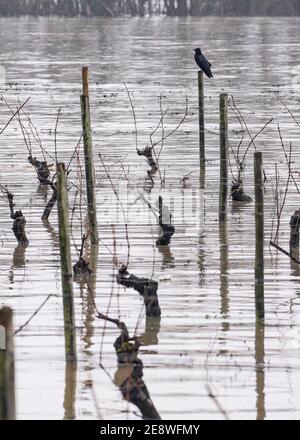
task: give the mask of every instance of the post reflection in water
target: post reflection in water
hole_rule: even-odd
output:
[[[221,303],[220,312],[226,320],[229,312],[229,299],[228,274],[229,270],[228,253],[228,240],[227,221],[219,222],[219,232],[220,254],[220,295]],[[228,331],[230,327],[229,321],[223,321],[222,326],[224,331]]]
[[[76,412],[75,408],[76,398],[76,391],[77,369],[77,363],[66,362],[65,369],[65,384],[64,401],[63,405],[64,411],[64,420],[72,420],[76,418]]]
[[[256,323],[255,336],[255,355],[256,377],[256,400],[257,420],[264,420],[266,416],[265,403],[265,365],[264,360],[265,350],[264,345],[265,327],[262,321],[257,319]]]
[[[78,276],[74,277],[74,281],[78,284],[80,290],[80,294],[82,301],[83,323],[83,329],[81,337],[85,344],[83,350],[84,352],[89,353],[89,349],[92,345],[92,337],[94,334],[95,308],[95,304],[97,273],[98,252],[99,250],[98,245],[90,245],[90,248],[87,250],[85,259],[89,262],[89,266],[92,271],[91,275],[87,276]]]
[[[86,356],[86,361],[84,369],[88,373],[96,367],[92,360],[93,352],[92,353],[93,340],[92,340],[95,331],[94,327],[95,315],[95,305],[94,301],[96,294],[96,290],[98,254],[99,249],[98,245],[89,245],[89,249],[86,249],[86,254],[85,258],[89,262],[89,266],[92,271],[91,275],[87,277],[83,276],[78,276],[74,277],[74,281],[79,286],[81,301],[82,299],[82,313],[83,317],[82,322],[82,328],[81,339],[84,343],[82,351]],[[83,382],[83,387],[89,394],[89,398],[94,399],[93,394],[93,380],[88,379]],[[75,398],[76,384],[74,384],[74,404],[75,406]],[[69,386],[71,390],[71,381],[70,379]],[[97,413],[99,412],[98,406],[96,407]],[[74,377],[76,381],[76,370]],[[67,376],[66,378],[66,389],[67,387]],[[71,370],[68,374],[71,375]],[[75,415],[75,408],[74,413]]]
[[[205,176],[206,172],[205,163],[201,163],[200,166],[200,173],[199,180],[200,186],[200,190],[205,190]]]

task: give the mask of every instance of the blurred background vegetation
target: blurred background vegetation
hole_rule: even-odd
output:
[[[21,15],[50,15],[73,16],[79,15],[90,16],[120,16],[124,15],[133,16],[158,15],[175,16],[202,16],[208,15],[231,16],[296,16],[300,15],[300,0],[0,0],[0,15],[4,16]]]

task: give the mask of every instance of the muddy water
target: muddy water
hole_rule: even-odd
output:
[[[294,144],[293,167],[298,184],[298,146],[300,130],[273,94],[278,91],[293,111],[299,115],[299,19],[232,19],[206,18],[201,20],[135,19],[128,20],[40,19],[0,19],[1,41],[1,92],[13,106],[31,96],[27,109],[49,154],[54,155],[54,129],[57,110],[62,107],[62,114],[58,129],[58,159],[68,162],[80,135],[80,67],[89,64],[91,72],[91,97],[96,167],[100,242],[94,291],[98,309],[125,321],[131,333],[135,332],[144,341],[139,354],[144,364],[144,379],[154,403],[162,418],[223,418],[208,391],[208,386],[230,418],[253,419],[300,418],[300,306],[299,269],[291,265],[288,258],[269,249],[274,203],[274,164],[278,163],[282,193],[288,172],[277,131],[279,122],[287,148],[291,140]],[[18,124],[14,121],[0,138],[0,181],[14,193],[16,206],[22,208],[27,220],[27,231],[30,244],[25,251],[16,247],[6,200],[0,195],[0,304],[10,305],[15,311],[15,329],[23,324],[50,293],[50,299],[30,323],[15,337],[17,412],[19,418],[136,419],[141,415],[137,408],[123,400],[118,385],[123,371],[118,370],[113,345],[118,333],[114,327],[97,319],[85,285],[75,282],[78,370],[65,369],[62,308],[56,211],[51,215],[49,224],[39,221],[49,193],[38,187],[34,171],[26,161],[28,154]],[[255,326],[254,299],[254,224],[253,203],[242,206],[229,204],[227,225],[218,226],[218,94],[223,91],[233,95],[253,135],[273,116],[275,121],[257,138],[256,147],[264,152],[264,167],[268,179],[266,184],[265,293],[266,325],[264,330]],[[149,143],[149,135],[160,119],[159,95],[164,109],[169,108],[165,121],[165,132],[174,129],[184,114],[186,94],[188,98],[188,116],[183,126],[163,144],[160,162],[161,173],[165,176],[165,187],[161,190],[165,203],[171,207],[176,230],[170,249],[160,250],[154,245],[159,232],[155,219],[136,191],[140,191],[155,205],[160,189],[159,175],[155,176],[155,185],[150,193],[145,161],[136,155],[131,112],[123,81],[132,92],[138,126],[138,144],[141,149]],[[144,318],[142,299],[135,291],[119,287],[115,284],[111,253],[115,242],[118,261],[126,262],[128,249],[124,225],[127,221],[130,246],[130,272],[159,280],[159,297],[162,313],[160,322]],[[200,45],[213,63],[214,80],[205,82],[207,159],[205,189],[199,190],[196,73],[191,49]],[[288,249],[290,215],[298,205],[298,195],[291,183],[281,221],[279,244]],[[247,158],[245,172],[245,189],[253,197],[252,148]],[[238,146],[240,124],[230,112],[230,139],[233,149]],[[123,210],[116,199],[98,156],[100,151],[121,199]],[[72,220],[74,241],[80,245],[79,209]],[[2,101],[0,107],[0,126],[9,119],[10,113]],[[77,160],[71,166],[70,182],[79,185]],[[41,151],[32,138],[32,151],[40,159]],[[179,179],[191,172],[188,184],[184,188]],[[122,165],[135,190],[128,188]],[[73,205],[76,190],[73,185],[69,194]],[[72,252],[75,263],[76,251],[73,243]],[[243,150],[249,141],[246,133]]]

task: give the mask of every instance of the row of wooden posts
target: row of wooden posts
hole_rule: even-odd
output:
[[[264,221],[263,160],[261,151],[254,151],[254,178],[255,200],[255,268],[254,273],[256,317],[261,320],[264,319]],[[219,126],[220,161],[219,214],[219,221],[224,222],[227,218],[227,204],[229,183],[228,180],[229,156],[228,127],[228,95],[222,92],[219,99],[219,113],[220,117]],[[200,167],[200,174],[205,175],[205,165],[206,161],[205,148],[205,130],[204,107],[204,90],[203,71],[198,71],[198,95],[199,117],[199,145]]]
[[[67,171],[64,163],[56,163],[57,181],[57,198],[61,267],[64,326],[65,350],[66,361],[73,364],[77,362],[73,283],[73,272],[71,254],[69,212],[67,181]],[[92,247],[98,244],[98,230],[96,209],[95,186],[95,177],[93,161],[92,136],[89,96],[88,67],[82,67],[82,94],[80,98],[81,108],[82,126],[84,154],[89,225],[89,234]],[[11,420],[15,419],[15,394],[14,371],[13,326],[13,313],[10,307],[3,307],[0,311],[0,329],[4,329],[4,341],[5,349],[0,348],[0,420]]]
[[[71,256],[69,215],[67,180],[67,172],[64,163],[57,163],[57,198],[61,267],[63,302],[65,349],[66,362],[75,364],[77,360],[73,285],[73,274]],[[96,246],[98,242],[98,230],[95,191],[95,178],[93,160],[92,133],[91,124],[89,94],[88,67],[82,67],[82,94],[80,99],[81,107],[84,153],[90,241],[92,246]],[[6,349],[0,351],[0,419],[15,419],[14,374],[13,329],[13,314],[11,308],[5,307],[0,310],[0,325],[5,329]],[[255,151],[254,157],[255,211],[256,248],[255,263],[255,294],[256,316],[260,319],[264,319],[264,252],[263,248],[264,238],[263,189],[262,153]],[[220,178],[219,201],[219,222],[225,222],[227,217],[229,146],[228,142],[228,94],[220,94]],[[200,173],[205,172],[205,142],[203,74],[199,71],[198,76],[199,104],[199,135],[200,157]]]
[[[67,184],[67,174],[64,163],[57,163],[57,185],[58,191],[57,195],[58,211],[59,235],[61,263],[64,321],[65,349],[65,357],[67,362],[76,363],[77,359],[76,346],[75,316],[74,311],[73,278],[73,272],[71,255],[70,234],[68,193]],[[82,81],[81,110],[83,141],[87,200],[88,208],[89,230],[90,241],[92,246],[97,246],[99,240],[98,233],[98,228],[95,191],[95,176],[93,160],[92,131],[91,124],[89,94],[88,67],[82,67]]]

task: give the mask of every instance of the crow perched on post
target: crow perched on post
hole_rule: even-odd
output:
[[[213,78],[213,75],[211,71],[211,64],[202,53],[200,48],[196,48],[195,50],[194,48],[195,53],[194,57],[195,61],[202,71],[206,74],[208,78]]]

